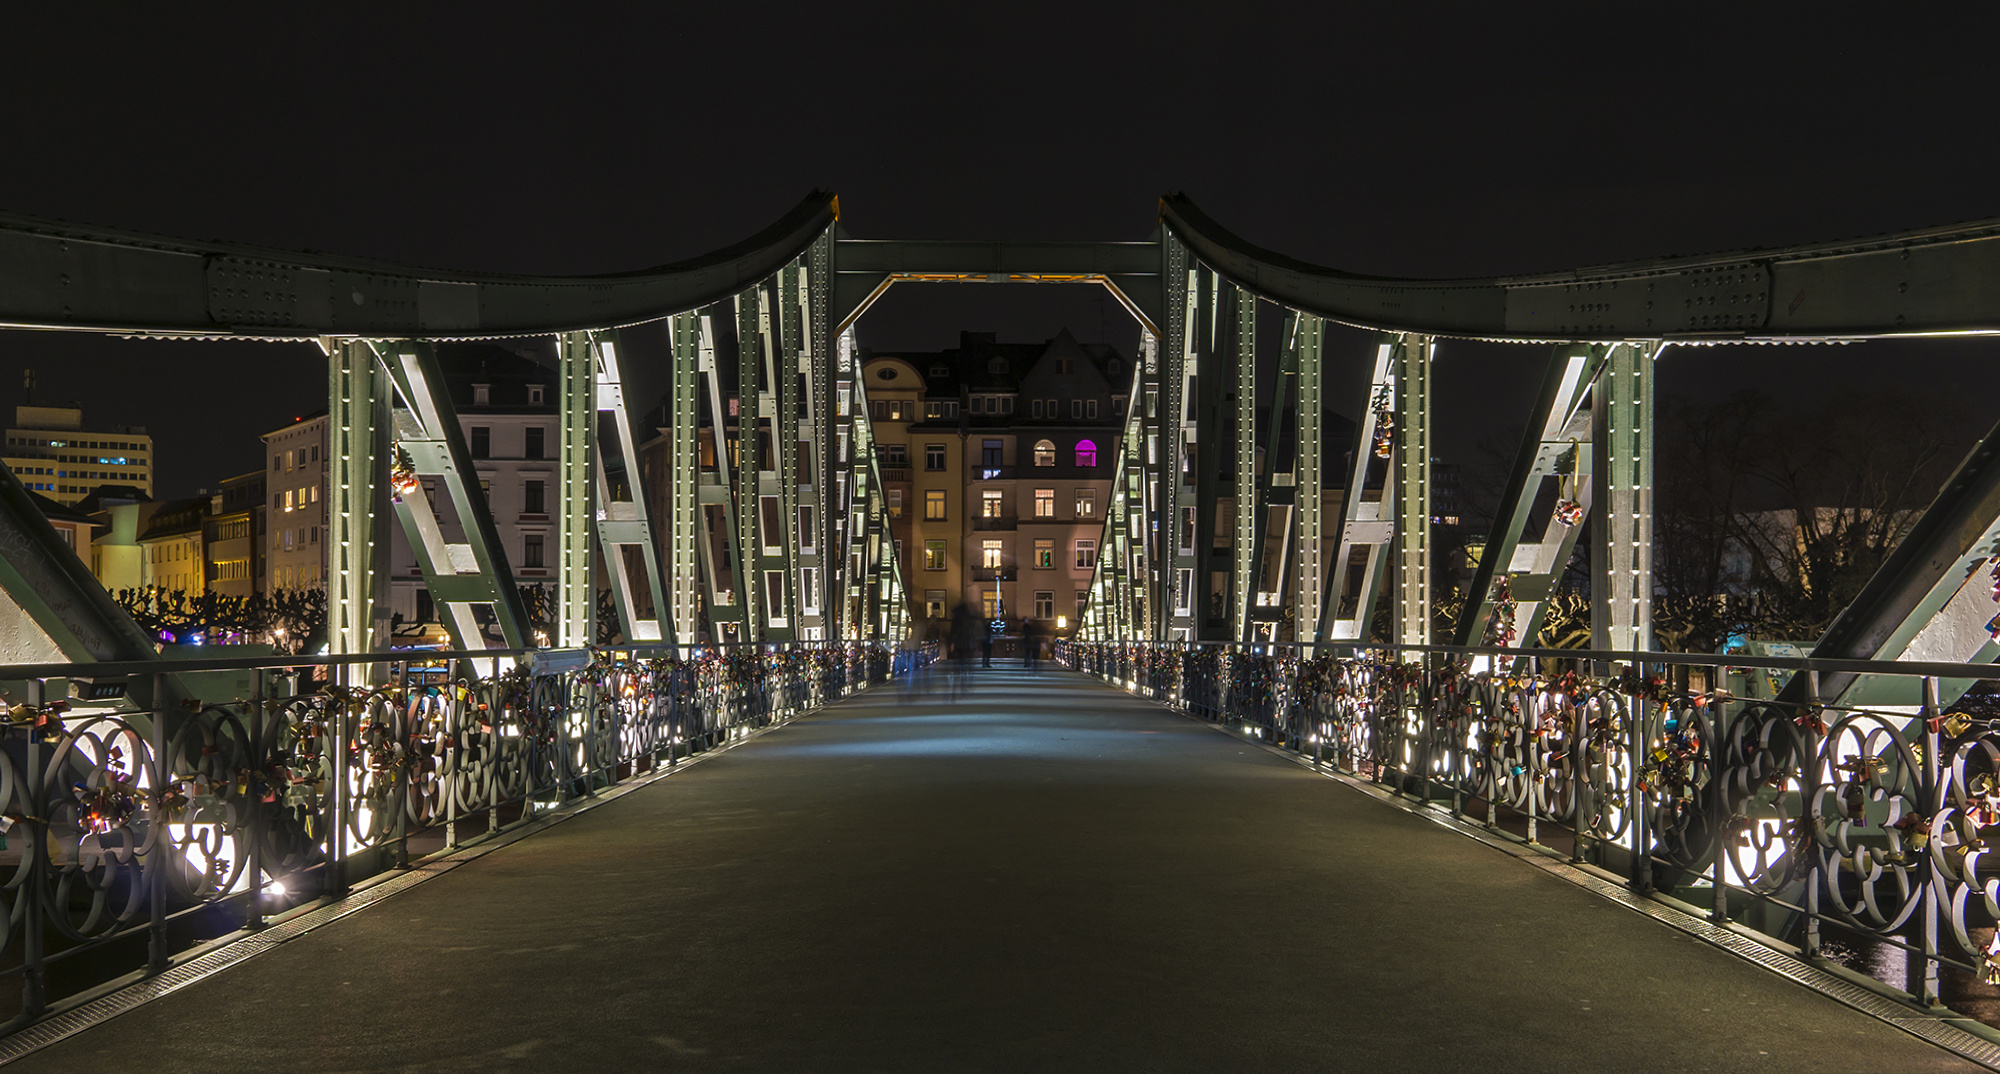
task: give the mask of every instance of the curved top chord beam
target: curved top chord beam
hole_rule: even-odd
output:
[[[1628,263],[1531,276],[1433,280],[1365,276],[1313,265],[1250,244],[1224,229],[1183,194],[1167,194],[1160,201],[1160,216],[1170,232],[1215,271],[1273,302],[1360,327],[1447,336],[1529,341],[1580,342],[1638,339],[1707,340],[1800,340],[2000,331],[2000,219],[1912,231],[1869,239]]]
[[[737,244],[691,259],[640,271],[596,276],[548,277],[424,270],[369,260],[226,244],[190,242],[0,213],[0,326],[149,334],[294,339],[326,337],[463,339],[613,327],[651,320],[723,299],[767,277],[810,247],[837,218],[837,199],[828,191],[814,191],[775,223]]]

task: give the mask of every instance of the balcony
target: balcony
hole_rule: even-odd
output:
[[[1018,467],[999,465],[989,465],[976,463],[969,466],[968,471],[968,481],[999,480],[1009,480],[1018,477]]]
[[[882,480],[886,483],[910,483],[912,479],[912,470],[907,467],[895,467],[885,466],[880,469]]]
[[[974,517],[972,521],[972,530],[977,532],[1014,531],[1017,527],[1019,520],[1016,516],[1006,515],[990,517]]]
[[[975,567],[971,570],[973,581],[979,583],[987,583],[1010,582],[1016,581],[1016,568],[1011,566],[997,568],[989,567]]]

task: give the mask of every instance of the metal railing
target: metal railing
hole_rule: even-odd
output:
[[[1138,694],[1450,812],[1451,816],[1615,874],[1635,890],[1760,936],[1805,958],[1867,976],[1922,1006],[1994,997],[2000,980],[2000,860],[1986,844],[2000,835],[2000,726],[1984,715],[1939,707],[1939,682],[2000,677],[2000,668],[1965,665],[1421,646],[1297,645],[1071,642],[1058,645],[1058,661]],[[1820,702],[1819,675],[1900,677],[1921,706],[1837,707]],[[1801,703],[1738,696],[1725,689],[1732,668],[1804,674],[1809,689]]]
[[[226,659],[142,664],[0,666],[0,681],[27,695],[0,725],[0,978],[16,977],[17,988],[0,989],[0,1033],[48,1015],[60,1000],[169,967],[180,953],[342,895],[359,880],[502,833],[621,781],[654,773],[888,679],[893,653],[878,644],[802,643],[559,651],[399,652],[362,657]],[[244,671],[249,689],[163,708],[94,700],[127,686],[136,697],[165,697],[169,675],[200,684],[199,672]],[[476,676],[497,655],[524,659],[513,671]]]

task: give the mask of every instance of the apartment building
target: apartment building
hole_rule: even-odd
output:
[[[324,588],[328,558],[325,534],[327,515],[329,420],[324,411],[296,419],[289,425],[262,435],[267,460],[263,473],[269,498],[264,538],[267,592]]]
[[[224,480],[221,490],[212,495],[205,525],[208,589],[226,596],[247,597],[266,590],[267,526],[267,473],[261,469]]]
[[[990,618],[1039,620],[1059,631],[1075,626],[1095,566],[1132,372],[1131,361],[1108,346],[1079,344],[1066,329],[1051,340],[1032,344],[1001,344],[992,333],[962,333],[959,348],[942,352],[865,355],[863,364],[878,452],[905,578],[919,619],[942,620],[961,602]]]

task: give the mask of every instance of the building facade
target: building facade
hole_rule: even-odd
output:
[[[184,592],[191,597],[207,591],[206,525],[210,498],[204,495],[157,504],[138,535],[141,588]]]
[[[329,423],[326,413],[322,412],[298,419],[288,426],[264,434],[266,491],[269,496],[265,537],[267,592],[325,588],[327,558],[326,541]]]
[[[132,485],[149,497],[153,494],[155,460],[152,440],[143,427],[131,426],[108,432],[86,430],[80,406],[17,406],[15,426],[7,429],[5,454],[0,459],[28,488],[64,505],[75,505],[103,484]]]
[[[962,333],[959,348],[943,352],[866,355],[862,366],[901,563],[918,619],[938,622],[961,603],[986,617],[1016,622],[1028,617],[1059,633],[1075,626],[1094,570],[1131,376],[1131,362],[1107,346],[1079,344],[1066,330],[1043,344],[1003,344],[987,333]]]
[[[221,490],[210,497],[209,515],[205,522],[207,588],[225,596],[246,597],[266,591],[266,491],[268,487],[266,471],[260,470],[224,480]]]

